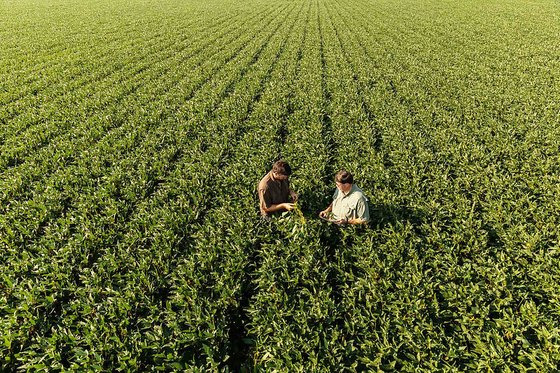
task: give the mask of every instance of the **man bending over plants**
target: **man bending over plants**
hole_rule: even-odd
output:
[[[362,190],[353,183],[353,175],[349,172],[345,170],[340,170],[335,177],[336,188],[333,198],[333,202],[324,210],[319,213],[320,217],[326,220],[339,224],[363,224],[369,222],[370,218],[369,214],[368,201]]]
[[[297,200],[297,195],[289,186],[289,177],[291,174],[291,169],[288,163],[282,160],[279,160],[274,163],[271,171],[265,175],[258,185],[259,206],[262,217],[268,217],[271,213],[285,211],[290,211],[294,209],[294,204]]]

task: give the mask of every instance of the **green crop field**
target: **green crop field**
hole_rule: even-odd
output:
[[[560,1],[551,0],[0,0],[0,371],[157,371],[279,371],[283,372],[384,371],[552,371],[560,369]],[[337,227],[321,221],[316,213],[327,206],[335,189],[333,176],[341,167],[350,170],[368,198],[372,220],[368,227]],[[299,210],[265,221],[258,217],[256,185],[279,157],[288,161],[294,170],[290,184],[300,196]]]

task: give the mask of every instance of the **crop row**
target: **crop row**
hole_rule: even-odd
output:
[[[208,275],[201,277],[182,277],[175,278],[174,274],[176,266],[167,262],[170,273],[168,276],[172,282],[179,281],[180,288],[179,289],[182,296],[186,295],[196,303],[192,304],[198,307],[204,307],[198,312],[187,312],[185,316],[184,302],[179,303],[178,313],[173,312],[173,317],[167,320],[161,321],[167,324],[171,323],[175,325],[186,317],[190,323],[181,328],[168,329],[174,332],[177,337],[172,339],[162,338],[166,336],[156,335],[152,336],[157,342],[171,344],[165,346],[165,351],[169,351],[168,356],[162,356],[160,360],[163,362],[167,360],[175,361],[176,366],[178,361],[190,362],[190,360],[202,362],[207,359],[209,364],[215,364],[224,358],[225,348],[223,339],[224,325],[219,324],[213,327],[212,323],[220,314],[220,310],[224,304],[213,301],[206,303],[205,298],[210,295],[205,295],[208,290],[207,287]],[[194,252],[185,250],[185,253],[178,253],[179,258],[183,255],[188,255],[189,260],[184,259],[184,266],[177,266],[178,269],[200,268],[207,268],[204,263],[211,263],[216,259],[210,255],[206,258],[200,256],[209,254],[207,250],[201,251],[195,250]],[[249,103],[254,99],[255,91],[241,89],[235,91],[229,102],[234,105],[240,104],[242,96]],[[221,142],[212,142],[207,152],[211,154],[227,150],[227,146]],[[164,241],[157,241],[154,243],[155,247],[149,248],[157,253],[162,252],[162,249],[173,249]],[[189,225],[189,221],[184,222],[178,226],[174,223],[168,222],[169,227],[167,229],[185,233],[185,226]],[[157,210],[159,215],[165,218],[166,214],[174,214],[177,207],[173,206],[162,206],[161,210]],[[211,192],[210,195],[201,195],[201,199],[192,203],[202,207],[211,202]],[[190,328],[184,329],[191,324],[199,325],[207,331],[203,334],[193,333]],[[225,103],[219,111],[223,115],[228,115],[233,107]],[[161,233],[161,225],[157,225],[149,227],[158,238]],[[213,123],[210,127],[218,125],[223,118],[218,114],[217,122]],[[203,163],[201,166],[208,169],[212,169],[212,164]],[[248,76],[246,78],[244,85],[252,81]],[[220,156],[216,153],[216,157],[212,157],[213,160],[219,160]],[[214,312],[207,310],[208,306],[211,309],[217,309]],[[174,194],[177,188],[170,188]],[[254,85],[258,80],[253,83],[253,89],[259,87]],[[224,132],[225,138],[229,138],[228,134]],[[195,262],[192,262],[193,258],[197,258]],[[187,195],[188,189],[183,192]],[[212,177],[217,177],[213,172]],[[211,331],[216,327],[216,332]],[[228,301],[227,298],[220,301]],[[171,309],[175,303],[171,303]],[[197,185],[202,181],[198,180]],[[154,211],[152,208],[147,211]],[[158,205],[164,201],[159,201]],[[209,316],[205,312],[210,312]],[[211,350],[208,346],[213,346]],[[192,311],[198,311],[197,308]],[[238,113],[243,116],[242,112]],[[193,267],[196,262],[197,266]],[[227,291],[226,287],[223,291]]]
[[[80,74],[96,73],[98,68],[105,66],[107,62],[114,60],[116,56],[134,53],[134,49],[124,48],[126,45],[137,49],[139,45],[146,46],[155,43],[160,43],[165,40],[186,39],[185,37],[197,34],[203,35],[226,20],[232,21],[243,11],[233,8],[227,12],[223,12],[214,18],[209,17],[208,10],[183,8],[179,13],[170,12],[169,17],[162,23],[161,14],[132,21],[126,18],[115,20],[103,20],[103,23],[108,23],[111,28],[105,26],[102,33],[90,26],[88,34],[76,38],[63,30],[57,30],[62,34],[61,38],[72,42],[71,44],[67,42],[64,49],[58,50],[50,46],[43,46],[49,53],[34,53],[31,60],[19,60],[12,63],[23,67],[20,71],[16,70],[12,65],[6,66],[6,75],[2,79],[6,85],[1,103],[6,104],[21,98],[37,100],[37,97],[29,97],[29,93],[35,95],[45,89],[53,91],[61,80],[60,70],[64,69],[65,77],[76,77]],[[15,55],[6,50],[7,58],[2,61],[4,65],[14,59]],[[36,61],[37,57],[44,59],[48,55],[48,60],[42,63],[33,65],[32,61]],[[19,34],[19,44],[26,43]],[[52,33],[46,33],[47,37],[53,39]],[[186,21],[183,12],[190,15]],[[24,108],[28,106],[22,103],[18,106]],[[46,91],[44,97],[52,97]],[[201,12],[204,16],[197,17]],[[153,27],[156,22],[158,27]],[[4,106],[4,110],[9,109]]]
[[[407,313],[414,312],[412,318],[398,322],[387,319],[385,328],[390,334],[405,338],[407,349],[392,347],[380,354],[378,349],[370,349],[369,354],[376,352],[380,359],[372,366],[377,366],[391,354],[393,363],[416,366],[421,363],[412,358],[414,351],[409,345],[421,346],[429,334],[434,347],[430,349],[416,347],[425,362],[427,369],[434,369],[438,364],[465,365],[468,356],[475,357],[476,363],[468,366],[472,369],[507,364],[531,365],[547,369],[553,344],[523,344],[523,358],[518,361],[512,352],[520,348],[522,339],[515,331],[527,316],[522,314],[516,317],[511,307],[518,307],[530,293],[551,292],[548,282],[541,282],[537,287],[522,285],[519,292],[511,293],[503,288],[500,292],[479,286],[478,280],[496,287],[496,279],[500,278],[498,289],[510,281],[522,284],[524,280],[512,276],[512,263],[503,256],[491,260],[501,245],[488,223],[487,215],[479,211],[473,181],[478,180],[484,184],[485,195],[490,188],[488,181],[479,177],[485,173],[471,168],[475,164],[488,161],[496,147],[480,153],[481,139],[472,140],[472,134],[465,133],[464,122],[459,126],[439,122],[436,127],[432,121],[437,116],[447,118],[432,100],[438,93],[420,85],[409,88],[405,84],[389,81],[389,91],[394,95],[391,106],[395,108],[402,107],[396,121],[386,114],[380,116],[391,120],[390,125],[383,128],[382,144],[379,149],[386,169],[393,172],[387,179],[393,190],[400,190],[401,197],[408,194],[411,201],[430,201],[414,205],[417,211],[389,205],[388,211],[400,219],[407,217],[403,230],[411,237],[403,239],[413,242],[414,255],[402,270],[402,274],[392,278],[383,285],[393,289],[395,283],[403,282],[404,290],[396,296],[383,300],[383,304],[393,304],[393,313],[399,314],[407,307]],[[498,302],[501,294],[503,301],[499,307],[504,314],[512,313],[507,322],[498,320],[481,326],[468,320],[492,319],[498,316],[486,302]],[[441,294],[446,285],[434,289],[433,284],[447,284],[453,276],[460,293]],[[410,300],[399,304],[397,300],[414,293],[419,302],[417,311],[410,310]],[[539,238],[547,240],[553,237],[552,222],[547,217],[544,227],[549,231]],[[479,156],[478,161],[470,160],[469,170],[459,171],[466,156]],[[385,240],[395,247],[400,246],[389,240],[396,232],[381,238],[377,243],[386,245]],[[361,49],[368,53],[368,46],[358,44],[346,49],[355,52]],[[379,57],[379,50],[372,49],[365,57],[371,60]],[[502,331],[502,337],[497,337],[495,332],[513,321],[515,326]],[[548,327],[541,332],[549,336],[551,321],[545,318],[540,321]],[[454,190],[454,181],[470,183],[468,190],[460,186]],[[352,42],[352,35],[361,35],[353,29],[343,41]],[[477,340],[478,347],[468,354],[472,340]],[[419,333],[402,333],[403,323],[406,330],[419,329]],[[446,220],[461,220],[461,224],[447,225]],[[374,97],[364,83],[366,98]],[[355,303],[355,292],[350,291],[349,301]],[[449,161],[459,156],[464,160],[460,163]],[[348,17],[346,23],[356,22],[357,17]],[[383,191],[376,188],[376,195],[383,198]],[[381,213],[388,204],[378,204]],[[399,178],[403,182],[398,186],[392,183]],[[419,71],[431,70],[430,66],[423,66]],[[395,257],[395,263],[402,263],[402,257]],[[385,293],[383,289],[376,289],[371,293]],[[485,126],[486,129],[498,130],[497,126]],[[385,95],[384,100],[391,102],[391,95]],[[368,321],[366,317],[363,328],[367,331]],[[448,177],[450,169],[455,173],[453,178]],[[460,142],[454,149],[448,145]],[[364,339],[380,338],[378,334]],[[463,318],[449,320],[452,315]],[[367,76],[364,70],[357,77]],[[459,80],[450,87],[461,85]],[[420,318],[427,310],[428,317]],[[424,76],[419,72],[410,76]],[[410,229],[419,230],[411,235]],[[477,274],[471,281],[472,271]],[[355,61],[365,61],[362,56]],[[548,266],[546,273],[553,273]],[[439,100],[444,101],[445,92]],[[390,156],[396,160],[389,163]],[[511,195],[510,189],[503,192]],[[371,180],[377,186],[379,181]],[[369,265],[369,271],[376,266]],[[412,277],[404,281],[404,276]],[[398,338],[393,346],[398,346]],[[499,346],[497,350],[489,346]],[[503,163],[498,159],[495,164]],[[406,252],[411,255],[410,247]],[[545,338],[537,337],[540,342]],[[382,107],[377,103],[373,107]]]
[[[140,136],[144,134],[141,128],[135,128],[134,123],[127,123],[131,116],[153,115],[152,111],[146,111],[144,100],[149,100],[151,94],[159,92],[163,93],[171,88],[176,89],[172,93],[178,96],[183,95],[183,100],[189,97],[189,91],[177,85],[177,79],[183,70],[174,71],[167,76],[162,74],[173,69],[173,61],[165,60],[161,68],[157,69],[158,65],[154,65],[154,75],[145,85],[139,86],[134,80],[130,83],[135,90],[123,100],[128,104],[123,108],[113,105],[108,107],[109,112],[101,112],[93,117],[87,119],[83,137],[80,140],[82,147],[77,141],[78,133],[65,133],[59,140],[41,149],[40,154],[35,155],[35,164],[30,162],[11,169],[5,174],[7,181],[5,188],[4,200],[12,200],[24,196],[21,192],[25,187],[31,192],[30,184],[35,183],[50,174],[57,163],[53,164],[52,159],[59,160],[61,164],[88,156],[83,151],[87,149],[91,151],[92,146],[97,143],[102,143],[116,136],[117,140],[125,130],[130,137],[136,130]],[[209,50],[205,53],[200,55],[195,59],[189,60],[190,64],[185,64],[184,69],[202,69],[200,77],[209,76],[216,70],[216,65],[204,66],[208,63],[207,58],[218,52]],[[172,114],[173,105],[162,106],[158,103],[167,99],[165,95],[158,100],[149,104],[164,110]],[[205,79],[193,80],[191,84],[191,95],[204,83]],[[61,145],[72,141],[72,158],[64,155],[68,148]],[[45,154],[50,154],[50,162],[45,161]],[[226,61],[229,55],[224,55],[222,61]],[[36,164],[42,160],[44,162],[42,166]],[[162,76],[167,80],[159,81]],[[19,183],[11,181],[20,179]],[[241,42],[235,45],[242,46]],[[145,126],[150,123],[141,123]]]
[[[329,101],[334,93],[329,90],[327,71],[327,42],[325,38],[325,21],[319,3],[312,3],[299,60],[294,77],[293,94],[291,100],[292,114],[287,118],[286,129],[287,134],[282,149],[282,155],[291,161],[296,168],[293,177],[293,184],[300,195],[305,215],[296,215],[287,220],[274,221],[260,238],[251,284],[254,289],[254,294],[247,308],[248,320],[247,331],[254,344],[248,365],[267,370],[306,371],[342,367],[336,359],[342,347],[336,334],[331,333],[337,322],[335,290],[330,262],[332,253],[325,244],[325,229],[316,219],[317,210],[325,207],[332,192],[332,174],[334,170],[334,155],[337,151],[338,141],[333,135]]]
[[[23,66],[11,86],[49,61],[56,62],[35,81],[38,100],[28,95],[34,88],[6,91],[5,128],[0,133],[0,244],[3,269],[0,273],[0,328],[5,331],[0,348],[0,370],[28,369],[276,371],[451,370],[554,370],[560,361],[558,248],[560,219],[558,88],[550,82],[558,78],[555,12],[519,2],[475,3],[314,0],[279,2],[219,0],[205,4],[170,1],[143,4],[127,13],[111,14],[124,4],[90,3],[87,12],[102,6],[108,34],[97,36],[90,54],[81,49],[90,42],[72,23],[63,26],[37,63]],[[318,220],[316,214],[331,201],[335,171],[348,168],[368,197],[372,223],[367,227],[336,227]],[[255,185],[278,157],[288,160],[294,169],[290,184],[301,195],[296,211],[265,221],[258,218]],[[74,79],[53,77],[66,71],[62,59],[86,57],[92,61]],[[11,35],[0,47],[15,52],[12,62],[25,57],[33,44],[16,48]],[[68,55],[63,36],[84,42]],[[146,32],[120,44],[119,40],[144,26]],[[111,60],[109,48],[118,48],[118,58]],[[51,27],[58,14],[42,25]],[[36,26],[27,25],[26,38]]]
[[[92,254],[99,258],[90,264],[94,266],[91,268],[99,268],[103,269],[106,267],[97,262],[100,260],[102,264],[104,259],[114,259],[115,253],[109,252],[105,253],[103,252],[99,252],[95,253],[90,251],[90,254]],[[184,179],[182,178],[177,178],[177,174],[180,170],[180,172],[185,172],[185,168],[193,161],[187,158],[181,159],[180,163],[173,165],[178,167],[174,177],[170,179],[173,184],[177,181]],[[201,113],[203,116],[208,115],[213,112],[204,108],[208,102],[212,103],[211,97],[207,95],[200,97],[201,102],[200,103],[200,107],[194,106],[192,110],[201,110]],[[150,219],[150,216],[147,217],[145,216],[146,210],[143,210],[140,205],[138,210],[141,216],[136,216],[134,215],[130,216],[131,219],[134,218],[134,220],[130,220],[130,224],[134,226],[137,224],[145,224],[152,220],[148,220],[147,222],[141,219]],[[94,227],[93,225],[94,232],[98,232],[101,233],[101,229],[104,230],[103,225],[106,224],[112,224],[113,222],[111,218],[112,217],[108,217],[107,223],[103,223],[103,220],[99,219],[90,223],[95,223]],[[216,76],[213,80],[214,82],[218,83],[223,86],[227,94],[232,93],[227,90],[234,88],[233,87],[232,83],[227,83],[227,81],[221,81],[220,76]],[[232,69],[229,74],[231,77],[231,72],[235,78],[235,70],[239,67],[238,63],[242,61],[237,61],[233,60],[233,61],[230,65]],[[192,118],[188,118],[195,124],[200,124],[204,123],[204,117],[196,117]],[[159,251],[157,247],[153,249],[149,247],[146,251],[160,256],[164,252],[160,250]],[[216,85],[213,85],[211,90],[207,91],[210,95],[214,95],[220,91]],[[88,299],[82,299],[79,297],[80,302],[75,302],[71,301],[68,303],[79,305],[87,305],[87,302],[83,302]],[[165,234],[165,230],[164,232],[156,228],[162,228],[158,225],[158,226],[149,229],[157,229],[154,232],[155,235]],[[95,202],[91,205],[97,208],[101,208],[100,204],[101,200],[87,201],[90,202]],[[157,204],[161,204],[161,200],[156,199],[152,200],[150,197],[149,201],[148,206],[153,203],[157,205]],[[165,159],[161,159],[161,164],[155,166],[159,167],[169,167]],[[113,242],[116,237],[118,241],[118,237],[110,236],[105,238],[107,238],[107,242]],[[179,139],[184,139],[189,138],[187,134],[180,135],[180,133],[177,133]],[[89,251],[90,250],[97,246],[95,243],[90,243],[85,248],[90,247]],[[138,265],[151,265],[148,257],[148,262],[141,261]],[[236,103],[234,105],[239,103],[239,98],[233,97],[229,99]],[[95,237],[95,241],[99,243],[103,242],[103,237]],[[171,137],[165,137],[166,142],[171,140],[175,137],[169,133],[167,134]],[[75,242],[76,245],[79,241],[73,241],[80,237],[73,237],[69,242],[71,244]],[[118,211],[118,205],[119,201],[115,199],[115,207],[117,207],[116,213],[120,213],[122,211]],[[193,190],[194,196],[201,196],[200,191]],[[166,198],[165,193],[162,192],[163,196],[158,196],[157,193],[153,194],[154,198],[156,197],[161,197]],[[221,104],[223,105],[227,105],[223,108],[227,108],[226,113],[230,111],[231,105]],[[147,176],[147,182],[151,181],[152,177],[150,176],[156,176],[152,174]],[[76,312],[70,312],[68,315],[70,320],[72,320],[72,315]],[[110,200],[106,202],[106,198],[105,196],[103,203],[111,205]],[[210,135],[213,133],[210,131],[206,131],[202,134]],[[148,209],[148,210],[152,215],[154,211],[158,211],[154,209]],[[123,218],[127,218],[126,211],[123,211]],[[84,291],[92,289],[88,286],[84,287]],[[159,190],[166,191],[165,186],[161,186],[162,189],[156,189]],[[171,188],[171,190],[168,190],[167,193],[171,192],[175,192],[174,188]],[[130,260],[124,260],[123,265],[130,262]],[[124,284],[132,286],[133,283],[124,282]],[[252,49],[250,43],[247,47],[249,51]],[[111,278],[105,278],[101,277],[102,280],[107,281]],[[246,58],[251,58],[251,54],[246,54]],[[119,233],[114,231],[113,235],[114,234],[118,233],[119,235],[127,232],[123,232]],[[85,228],[87,221],[84,221],[82,224]],[[257,55],[253,55],[252,58],[258,58]],[[79,211],[82,216],[85,211]],[[243,78],[243,75],[237,77],[238,79]],[[84,293],[83,297],[87,297],[87,293]],[[98,355],[93,358],[102,358]],[[275,30],[277,30],[280,25],[279,23]],[[190,145],[186,142],[183,146]],[[130,244],[135,244],[134,239]],[[144,188],[139,188],[140,191],[143,191]],[[103,248],[103,245],[100,245],[99,248]],[[196,216],[190,216],[190,218],[194,218]],[[261,28],[266,25],[260,25]],[[184,216],[183,219],[188,217],[189,216]],[[159,243],[159,242],[156,238],[156,243]],[[88,258],[87,252],[85,257]],[[197,123],[200,119],[201,123]],[[136,230],[132,230],[132,232],[136,232]],[[157,305],[159,304],[159,300],[156,304]],[[112,346],[107,346],[108,349]],[[171,149],[176,151],[178,149]],[[255,39],[255,43],[256,41],[259,39]],[[149,160],[152,158],[148,158],[148,162]],[[147,198],[152,196],[146,196]],[[164,199],[165,202],[168,199]],[[164,215],[163,218],[167,218]],[[109,228],[112,225],[108,225]],[[126,245],[126,242],[122,243]],[[115,283],[116,286],[119,283]],[[79,350],[78,346],[76,350]],[[172,129],[171,127],[167,130]],[[165,171],[165,168],[164,169],[161,171]],[[135,177],[132,175],[128,175],[130,176]],[[148,166],[146,164],[144,167]],[[136,196],[135,200],[138,198]],[[146,346],[147,348],[151,346]],[[99,188],[96,189],[99,191]],[[102,224],[100,227],[99,224]],[[195,152],[194,154],[196,154],[196,150]],[[144,155],[146,154],[140,153]],[[141,169],[138,171],[142,171]],[[164,244],[164,242],[160,243]],[[76,246],[77,248],[80,246]],[[137,232],[143,232],[139,231]],[[107,256],[107,258],[104,257]],[[108,261],[111,262],[111,260]],[[80,292],[77,293],[80,294]],[[192,145],[194,144],[189,144]],[[158,149],[153,149],[156,150]],[[80,258],[75,258],[78,259]],[[152,267],[148,268],[149,269]],[[112,350],[115,351],[117,350]]]
[[[20,3],[15,6],[5,8],[2,14],[2,49],[7,55],[0,66],[2,78],[12,78],[17,75],[31,80],[30,72],[40,72],[42,68],[50,68],[71,56],[70,51],[79,51],[73,48],[87,42],[90,47],[98,47],[112,38],[134,33],[140,34],[157,30],[151,25],[158,24],[157,32],[162,31],[162,27],[174,25],[175,31],[185,32],[185,15],[189,15],[188,20],[208,23],[211,19],[212,7],[198,6],[191,4],[176,5],[165,10],[168,18],[162,20],[162,9],[152,9],[145,4],[127,12],[114,12],[112,6],[119,7],[123,4],[75,4],[79,6],[68,7],[61,12],[44,11],[44,5],[48,8],[49,4],[33,4]],[[233,8],[219,14],[227,16],[240,10]],[[85,21],[83,17],[93,15],[97,16]],[[11,32],[14,27],[20,28],[18,33]],[[83,27],[86,21],[88,27]],[[169,32],[171,27],[165,27]],[[36,31],[42,27],[41,32]],[[34,57],[31,61],[28,57]]]
[[[116,90],[111,89],[117,83],[122,87],[126,87],[127,83],[141,85],[149,82],[152,77],[150,73],[165,77],[165,72],[172,68],[177,63],[176,59],[181,58],[180,62],[193,57],[200,57],[200,52],[216,41],[220,42],[222,37],[229,37],[227,28],[223,29],[219,23],[216,28],[220,31],[215,38],[199,37],[190,44],[184,43],[189,38],[175,40],[168,45],[162,45],[156,41],[146,53],[134,56],[121,67],[110,65],[94,78],[86,77],[83,82],[78,82],[77,86],[65,85],[67,91],[47,103],[36,112],[32,110],[27,110],[24,115],[11,119],[11,125],[7,127],[7,133],[11,133],[12,137],[1,147],[5,150],[2,165],[18,164],[22,162],[20,155],[29,152],[29,148],[42,144],[61,133],[72,123],[71,118],[80,123],[86,121],[88,116],[94,111],[100,111],[105,108],[118,105],[119,96],[113,97],[106,95]],[[164,70],[154,70],[159,66],[158,62],[167,64]],[[30,144],[24,143],[18,146],[14,146],[15,141],[21,142],[25,138]],[[72,112],[60,110],[60,106],[74,108]],[[99,89],[96,94],[92,95],[93,88]],[[82,110],[76,112],[75,107]],[[125,71],[128,65],[130,71]],[[153,58],[156,53],[158,58]],[[232,39],[226,39],[226,43]]]
[[[77,47],[73,54],[62,50],[63,59],[59,56],[52,57],[60,63],[50,63],[46,66],[39,66],[36,70],[24,72],[24,75],[32,77],[33,81],[26,80],[22,81],[17,80],[17,74],[12,74],[4,81],[11,93],[4,95],[1,120],[5,122],[15,123],[14,119],[25,109],[26,115],[35,107],[38,112],[37,116],[46,117],[38,110],[40,105],[66,94],[91,82],[97,83],[104,77],[124,70],[138,62],[145,54],[137,54],[138,43],[144,45],[144,51],[160,53],[170,47],[176,45],[180,46],[198,32],[208,32],[215,28],[223,26],[224,21],[233,21],[229,16],[223,16],[216,24],[208,25],[199,29],[195,21],[189,25],[192,29],[188,35],[173,35],[174,30],[159,29],[158,35],[148,35],[140,33],[134,33],[135,37],[125,34],[121,31],[113,40],[105,39],[92,47],[87,44],[81,47]],[[14,135],[19,134],[10,127],[5,132]],[[168,40],[172,40],[166,45],[161,43]],[[12,89],[20,89],[14,93]],[[150,41],[144,43],[145,38]],[[124,58],[122,62],[118,56]]]
[[[89,172],[93,172],[90,182],[94,182],[104,176],[103,173],[98,173],[95,171],[101,171],[97,168],[100,166],[110,167],[112,162],[107,162],[110,158],[105,159],[101,158],[99,166],[96,167],[95,168],[95,164],[88,163],[87,165],[76,164],[78,165],[71,167],[64,171],[68,172],[68,176],[65,178],[63,177],[60,181],[69,181],[68,177],[80,170],[89,170]],[[162,136],[156,132],[156,133],[151,134],[152,140],[146,144],[142,144],[142,149],[134,149],[141,155],[148,145],[153,146],[152,142]],[[92,162],[96,160],[101,154],[105,154],[108,149],[106,148],[102,148],[98,150],[99,152],[99,156],[95,156],[94,159],[85,159],[84,161]],[[116,147],[117,149],[121,147],[126,148],[127,143],[131,141],[127,138],[121,139],[123,143],[120,147]],[[63,187],[62,193],[65,190],[70,191],[73,189],[72,186],[73,182],[69,186],[61,185],[62,189]],[[83,180],[78,177],[80,175],[76,175],[76,182],[82,182],[86,180],[86,179]],[[119,167],[117,167],[112,171],[118,173]],[[216,66],[219,66],[221,61],[215,61]],[[166,129],[157,127],[159,131],[163,131]],[[118,158],[118,153],[112,155]],[[219,79],[218,75],[215,79]],[[126,158],[122,160],[126,162]],[[240,49],[237,49],[236,53]],[[180,93],[184,93],[181,90]],[[109,152],[109,158],[111,155]],[[154,113],[149,113],[152,115]],[[113,143],[109,145],[114,145]],[[110,168],[107,170],[111,170]],[[89,153],[92,154],[96,153]]]

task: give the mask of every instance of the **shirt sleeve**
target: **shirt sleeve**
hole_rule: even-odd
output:
[[[283,182],[285,183],[285,191],[284,200],[287,202],[291,201],[290,200],[290,184],[288,180],[284,180]]]
[[[270,194],[268,190],[264,189],[259,189],[258,192],[261,211],[264,211],[264,208],[269,208],[272,204],[272,199]]]
[[[365,221],[368,222],[370,221],[369,209],[367,200],[365,198],[361,198],[357,201],[356,208],[356,217]]]

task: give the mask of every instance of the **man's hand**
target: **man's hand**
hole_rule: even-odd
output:
[[[332,202],[328,207],[319,213],[319,216],[324,219],[328,219],[330,212],[331,214],[332,208]]]
[[[368,222],[360,218],[353,218],[355,219],[350,219],[346,222],[351,225],[358,225],[365,224]]]
[[[346,219],[338,219],[340,220],[336,220],[332,222],[338,225],[344,225],[349,223],[350,222]]]
[[[294,203],[283,203],[278,205],[280,206],[280,207],[288,211],[292,211],[295,208]]]
[[[290,196],[293,202],[297,202],[298,198],[298,195],[292,190],[290,190]]]

